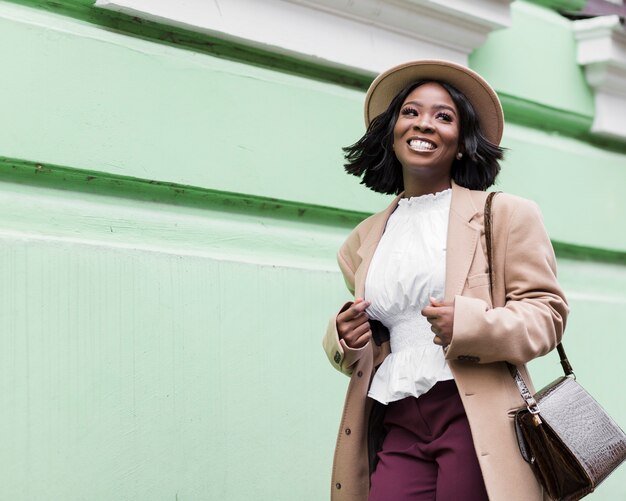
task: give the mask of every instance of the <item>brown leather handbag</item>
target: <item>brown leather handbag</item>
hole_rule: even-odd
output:
[[[529,463],[536,477],[553,500],[574,501],[579,500],[591,492],[626,459],[626,435],[606,412],[582,387],[577,381],[562,345],[557,345],[564,375],[546,386],[533,396],[517,368],[507,362],[508,367],[526,404],[519,409],[515,416],[516,433],[522,457]],[[492,285],[492,254],[491,203],[497,192],[492,192],[487,197],[484,216],[490,282]]]

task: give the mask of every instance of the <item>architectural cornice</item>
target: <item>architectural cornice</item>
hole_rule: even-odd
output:
[[[167,0],[97,0],[96,6],[218,37],[259,48],[334,67],[347,68],[361,73],[373,75],[396,63],[419,58],[444,58],[467,64],[468,55],[476,48],[482,45],[490,32],[510,25],[510,0],[476,0],[470,3],[460,0],[309,0],[230,0],[226,2],[207,2],[203,0],[187,0],[183,5]]]
[[[592,132],[599,135],[626,140],[626,122],[623,118],[626,114],[626,31],[621,24],[618,16],[602,16],[574,22],[574,30],[578,45],[577,62],[585,68],[585,74],[589,85],[593,87],[595,94],[596,113],[592,128]]]

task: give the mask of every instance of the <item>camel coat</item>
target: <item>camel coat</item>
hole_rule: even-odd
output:
[[[538,208],[533,202],[507,194],[496,195],[493,204],[494,308],[490,300],[488,268],[483,223],[483,210],[487,193],[465,189],[453,183],[447,242],[445,300],[455,303],[453,338],[445,353],[468,417],[476,451],[490,501],[532,501],[544,499],[543,493],[530,468],[521,458],[513,425],[513,412],[524,403],[503,360],[517,365],[528,382],[525,363],[552,350],[561,339],[568,311],[566,300],[556,278],[555,256]],[[372,340],[363,348],[351,349],[338,336],[334,314],[330,320],[323,344],[331,364],[350,378],[338,435],[332,474],[331,497],[332,501],[367,501],[369,489],[368,426],[372,403],[367,394],[372,375],[389,352],[389,342],[376,343]],[[397,206],[398,196],[387,209],[366,219],[354,229],[338,253],[339,264],[349,290],[357,297],[363,297],[367,270],[388,219]]]

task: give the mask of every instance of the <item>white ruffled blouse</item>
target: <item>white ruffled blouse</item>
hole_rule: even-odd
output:
[[[442,192],[404,199],[400,199],[398,206],[389,218],[383,235],[370,264],[365,283],[365,299],[371,303],[367,310],[368,316],[383,323],[390,330],[390,343],[391,353],[386,357],[373,378],[368,396],[384,404],[410,396],[419,397],[433,387],[436,382],[453,378],[441,347],[433,343],[434,335],[426,318],[421,315],[421,310],[430,303],[430,297],[442,300],[444,291],[447,228],[451,199],[451,188]]]

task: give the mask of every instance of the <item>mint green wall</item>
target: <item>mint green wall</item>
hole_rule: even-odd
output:
[[[499,188],[531,198],[540,204],[551,237],[555,240],[593,248],[626,251],[626,234],[623,219],[626,212],[626,199],[623,195],[623,188],[626,184],[626,155],[604,149],[564,136],[509,123],[506,127],[503,145],[509,148],[499,181]]]
[[[266,500],[324,499],[344,377],[329,370],[320,346],[321,319],[346,297],[328,253],[323,263],[305,251],[310,243],[339,245],[332,228],[323,234],[315,224],[290,224],[255,215],[216,214],[206,211],[2,183],[0,187],[3,222],[0,232],[1,307],[0,406],[3,410],[0,429],[0,468],[3,472],[0,499],[20,500]],[[221,240],[241,239],[247,248],[226,257]],[[288,259],[275,250],[287,245],[293,248]],[[264,252],[269,236],[274,240],[272,248]]]
[[[348,231],[363,215],[383,207],[389,198],[368,192],[342,173],[340,147],[353,141],[361,131],[362,90],[125,35],[60,14],[0,0],[0,56],[4,76],[0,82],[0,242],[1,293],[0,408],[0,467],[5,474],[0,499],[34,500],[318,500],[327,498],[333,444],[347,379],[330,369],[319,342],[328,317],[347,296],[333,256]],[[504,143],[509,149],[499,188],[538,200],[552,238],[563,247],[584,247],[587,260],[573,259],[569,251],[559,258],[560,276],[573,308],[566,346],[581,381],[626,426],[626,404],[605,381],[619,376],[620,349],[626,348],[618,333],[626,322],[626,237],[623,232],[625,155],[561,133],[562,120],[592,120],[591,94],[573,65],[546,93],[517,85],[525,73],[509,78],[505,59],[492,68],[480,50],[471,60],[513,104],[532,102],[543,118],[558,110],[554,124],[537,129],[525,121],[507,124]],[[492,35],[484,50],[495,51],[492,38],[506,36],[511,51],[529,35],[560,37],[563,54],[572,47],[568,22],[539,7],[515,3],[513,29]],[[618,472],[591,499],[612,500],[626,497],[626,472]],[[533,363],[538,386],[559,372],[555,354]],[[593,260],[596,250],[612,251],[612,263]]]

